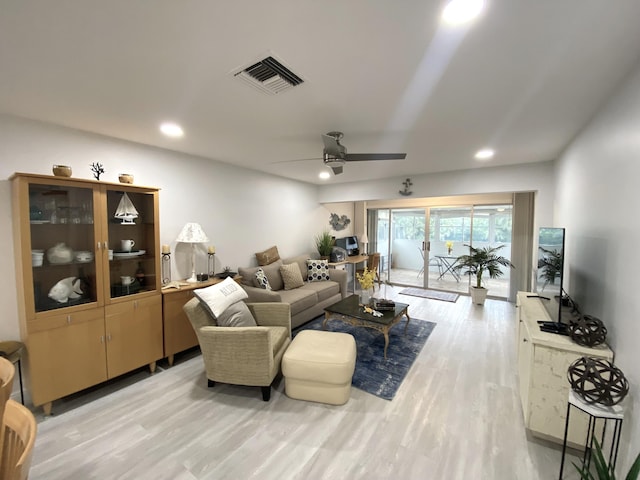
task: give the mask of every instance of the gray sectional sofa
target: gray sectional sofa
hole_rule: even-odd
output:
[[[257,267],[239,268],[238,273],[242,277],[241,284],[248,295],[246,303],[273,302],[281,302],[289,304],[291,308],[291,327],[295,328],[323,314],[326,307],[339,301],[347,295],[347,272],[344,270],[328,269],[329,280],[321,281],[307,281],[307,260],[314,258],[307,254],[285,259],[279,259],[268,265]],[[286,290],[280,269],[281,265],[289,265],[297,262],[304,281],[302,286]],[[259,268],[262,268],[272,290],[257,287],[256,276]]]

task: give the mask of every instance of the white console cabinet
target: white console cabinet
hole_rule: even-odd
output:
[[[590,356],[613,360],[613,352],[605,345],[590,348],[581,346],[572,341],[570,337],[541,331],[537,322],[550,320],[541,299],[533,297],[535,294],[520,291],[517,296],[518,342],[518,368],[520,393],[525,425],[532,435],[562,444],[564,435],[568,397],[570,388],[567,376],[568,367],[581,356]],[[570,425],[568,442],[574,446],[584,445],[587,431],[588,416],[580,411],[570,415]]]

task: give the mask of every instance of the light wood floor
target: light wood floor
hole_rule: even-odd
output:
[[[517,390],[514,305],[489,299],[484,307],[472,306],[469,297],[461,297],[454,303],[399,295],[389,287],[387,296],[410,304],[410,316],[438,323],[393,401],[387,401],[353,388],[349,403],[338,407],[288,399],[284,393],[284,381],[278,382],[269,403],[262,402],[259,388],[220,385],[208,390],[200,354],[193,351],[176,359],[176,365],[170,368],[163,362],[155,375],[141,370],[102,387],[54,403],[54,415],[45,419],[38,412],[38,432],[30,479],[64,480],[111,479],[280,479],[360,479],[533,480],[557,478],[561,452],[558,446],[526,437]],[[567,478],[577,478],[570,469]]]

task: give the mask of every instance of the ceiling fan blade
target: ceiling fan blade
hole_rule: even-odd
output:
[[[337,175],[343,173],[343,167],[341,166],[337,167],[330,167],[335,175]]]
[[[316,161],[321,160],[324,158],[322,157],[312,157],[314,158],[295,159],[287,160],[283,160],[274,162],[270,162],[270,164],[291,163],[297,162]]]
[[[344,161],[364,161],[387,160],[402,160],[406,158],[406,153],[391,153],[387,154],[365,153],[366,154],[359,153],[355,154],[347,153]]]

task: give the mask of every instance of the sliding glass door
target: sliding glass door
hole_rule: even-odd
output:
[[[389,277],[390,282],[402,285],[417,286],[424,286],[425,244],[426,226],[426,209],[392,209],[391,213],[390,252],[391,250]]]
[[[505,245],[500,253],[507,258],[511,258],[512,205],[491,205],[390,209],[373,210],[369,212],[369,232],[376,232],[372,247],[381,254],[381,268],[382,278],[396,285],[411,286],[463,293],[467,293],[470,280],[468,276],[461,275],[455,268],[458,256],[468,253],[469,244],[477,247]],[[510,269],[506,269],[500,279],[484,279],[491,296],[504,297],[509,296],[509,281]]]
[[[455,268],[459,256],[468,253],[468,247],[464,246],[471,244],[472,231],[473,207],[469,206],[460,207],[430,207],[428,272],[429,271],[427,282],[430,288],[458,292],[468,292],[468,279],[460,274]]]

